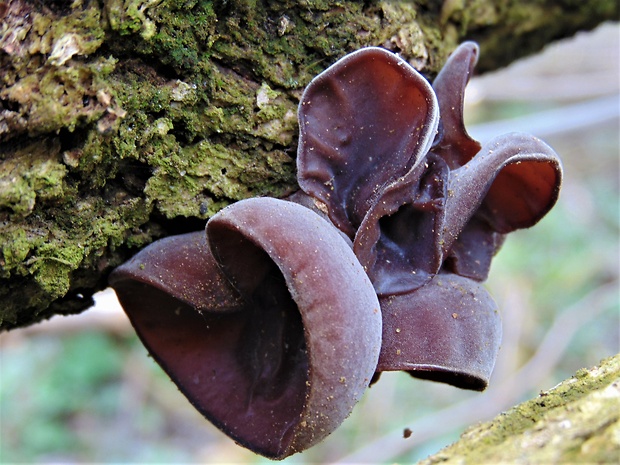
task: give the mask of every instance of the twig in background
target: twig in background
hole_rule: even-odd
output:
[[[496,134],[511,131],[530,133],[541,138],[571,133],[577,130],[584,130],[593,126],[620,119],[620,95],[613,95],[535,113],[513,118],[469,126],[468,131],[471,136],[483,142],[488,140]]]

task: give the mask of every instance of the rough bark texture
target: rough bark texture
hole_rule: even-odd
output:
[[[580,463],[599,464],[620,462],[620,354],[603,361],[600,366],[581,370],[549,391],[542,391],[537,398],[516,406],[489,422],[475,426],[464,433],[459,441],[421,462],[420,465],[478,463],[482,464],[491,463],[529,464],[534,463],[557,464]]]
[[[472,38],[481,44],[480,70],[491,70],[541,48],[546,43],[618,16],[616,0],[589,2],[538,0],[464,3],[458,0],[401,2],[214,0],[0,0],[0,330],[27,325],[57,313],[77,313],[90,305],[92,293],[104,287],[110,270],[157,237],[202,228],[206,219],[228,203],[255,195],[280,196],[295,189],[294,162],[297,136],[296,107],[300,93],[311,78],[346,53],[367,45],[382,45],[401,54],[431,79],[458,42]]]

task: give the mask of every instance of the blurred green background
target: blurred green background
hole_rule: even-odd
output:
[[[504,340],[490,389],[483,393],[471,393],[435,383],[416,380],[403,373],[386,373],[367,393],[348,420],[324,442],[306,452],[287,459],[286,463],[411,463],[436,451],[456,439],[468,425],[487,419],[561,381],[580,368],[591,366],[620,350],[618,285],[620,212],[619,197],[619,54],[620,32],[619,24],[606,24],[595,31],[549,47],[544,53],[503,70],[474,80],[468,90],[466,114],[473,135],[480,138],[520,129],[542,137],[563,157],[565,181],[558,206],[533,229],[512,234],[494,261],[488,286],[500,306],[504,323]],[[97,308],[78,316],[59,318],[0,336],[0,463],[59,463],[271,463],[235,445],[199,415],[147,355],[109,291],[99,295]],[[405,427],[413,431],[411,438],[402,438]]]

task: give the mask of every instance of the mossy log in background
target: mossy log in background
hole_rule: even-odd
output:
[[[23,326],[55,314],[75,313],[90,306],[92,293],[105,287],[108,272],[148,243],[162,236],[203,228],[206,219],[228,203],[256,195],[282,196],[295,189],[295,158],[297,134],[296,108],[300,94],[311,78],[345,54],[367,45],[381,45],[399,53],[431,79],[457,44],[466,38],[479,41],[482,53],[479,70],[491,70],[540,49],[544,44],[618,16],[616,0],[585,2],[538,0],[495,2],[425,1],[397,2],[222,0],[217,1],[185,0],[0,0],[0,330]]]
[[[445,465],[469,463],[476,464],[574,464],[578,463],[599,464],[616,464],[620,462],[620,354],[602,361],[599,366],[578,371],[575,375],[550,390],[541,392],[538,397],[518,405],[490,421],[475,426],[466,431],[457,442],[423,461],[418,465]]]

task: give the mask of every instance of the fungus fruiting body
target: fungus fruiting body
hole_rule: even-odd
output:
[[[501,322],[494,302],[478,283],[486,279],[492,256],[496,253],[506,233],[535,224],[557,201],[561,179],[561,163],[553,150],[534,136],[513,133],[500,136],[482,146],[466,133],[462,117],[464,91],[477,59],[478,46],[466,41],[451,55],[432,87],[403,60],[381,48],[365,48],[346,57],[318,76],[305,90],[299,107],[300,137],[297,162],[300,186],[308,195],[325,204],[332,223],[351,238],[355,254],[367,272],[380,299],[383,317],[383,344],[377,371],[406,370],[412,375],[479,390],[487,387],[501,339]],[[454,312],[462,317],[449,318]]]
[[[112,274],[111,283],[137,332],[149,351],[195,407],[221,429],[241,444],[271,458],[281,458],[304,449],[321,440],[345,419],[368,385],[376,368],[381,342],[381,318],[378,300],[370,282],[348,244],[331,225],[305,207],[283,200],[260,198],[236,203],[218,213],[208,222],[207,233],[195,233],[163,239],[146,248]]]
[[[368,47],[344,57],[314,79],[302,95],[298,112],[300,131],[297,160],[300,191],[283,200],[264,198],[243,200],[224,209],[209,220],[205,231],[157,240],[112,273],[110,281],[142,342],[192,404],[218,427],[243,446],[277,460],[310,447],[332,432],[348,415],[371,381],[384,371],[403,370],[415,376],[478,391],[487,387],[501,339],[501,322],[497,306],[481,283],[486,279],[492,258],[509,232],[534,225],[556,203],[562,174],[560,161],[552,149],[535,137],[521,134],[505,134],[481,145],[467,134],[462,118],[464,90],[477,59],[478,47],[467,41],[454,52],[432,86],[402,58],[382,48]]]

